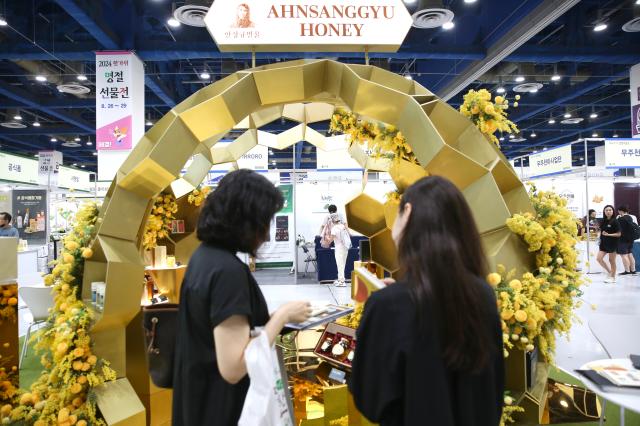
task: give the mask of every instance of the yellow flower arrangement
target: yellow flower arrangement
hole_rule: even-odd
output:
[[[331,420],[329,423],[330,426],[348,426],[349,424],[349,416],[347,415],[348,416],[344,416],[337,419]]]
[[[175,218],[175,214],[178,210],[178,206],[175,197],[171,194],[165,194],[161,193],[156,197],[152,208],[146,223],[144,231],[142,244],[145,250],[151,250],[157,246],[158,240],[169,237],[171,228],[171,223]]]
[[[310,398],[316,397],[322,394],[323,390],[321,385],[314,383],[310,381],[294,377],[292,390],[293,398],[297,401],[303,402]]]
[[[63,254],[56,262],[51,274],[45,276],[45,284],[51,286],[54,297],[54,306],[45,327],[38,332],[36,348],[41,354],[41,362],[44,368],[40,377],[31,387],[30,391],[20,391],[20,397],[15,407],[3,406],[0,412],[3,424],[8,423],[30,424],[36,426],[59,425],[106,425],[97,413],[93,388],[115,379],[117,374],[109,367],[108,362],[99,358],[92,353],[92,345],[89,331],[93,321],[93,312],[79,299],[81,292],[81,279],[88,247],[92,242],[98,220],[98,206],[94,203],[88,203],[78,211],[74,228],[64,240]]]
[[[507,393],[505,393],[503,410],[502,415],[500,422],[500,426],[506,426],[504,425],[515,423],[515,420],[513,419],[513,415],[518,412],[524,412],[524,410],[521,406],[514,405],[514,401],[507,391]]]
[[[471,90],[465,95],[463,103],[460,107],[460,112],[474,123],[482,133],[488,137],[496,146],[500,146],[498,138],[494,135],[497,130],[504,133],[516,133],[519,131],[516,125],[507,118],[508,114],[509,102],[504,96],[496,96],[493,102],[491,93],[485,89],[478,90],[480,91]],[[513,106],[517,107],[519,103],[515,102]]]
[[[386,198],[388,201],[392,201],[398,203],[400,203],[402,195],[398,190],[394,190],[396,191],[391,191],[386,194]]]
[[[375,158],[386,157],[397,159],[402,159],[417,164],[418,162],[416,157],[401,131],[394,126],[375,122],[371,122],[359,119],[354,113],[341,109],[336,109],[331,119],[330,130],[333,133],[342,133],[348,135],[350,144],[356,143],[360,145],[367,145],[372,152],[371,156]]]
[[[17,284],[12,284],[8,285],[0,286],[0,325],[6,320],[15,323],[17,319],[17,306],[18,302],[17,295]]]
[[[360,323],[364,308],[364,303],[360,303],[355,305],[354,311],[350,314],[340,318],[335,321],[341,325],[355,329],[357,329]]]
[[[211,191],[210,187],[205,186],[203,187],[199,187],[193,190],[188,196],[188,202],[194,206],[199,207],[206,199],[208,195]]]

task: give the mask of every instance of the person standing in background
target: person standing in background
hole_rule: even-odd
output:
[[[0,212],[0,237],[10,237],[19,238],[19,234],[18,230],[11,225],[12,217],[8,212]]]
[[[616,257],[618,245],[618,240],[621,235],[619,223],[615,216],[613,206],[607,204],[603,211],[603,218],[600,227],[600,238],[599,251],[597,257],[598,262],[608,274],[608,278],[603,282],[608,283],[616,283]],[[605,255],[608,255],[609,266],[604,261]]]
[[[349,250],[351,247],[351,238],[345,224],[337,213],[331,213],[330,218],[332,223],[331,230],[331,234],[335,249],[335,255],[338,277],[334,284],[338,287],[346,287],[345,270]]]
[[[637,219],[633,216],[629,214],[629,208],[626,206],[621,206],[617,208],[619,213],[618,220],[620,227],[621,235],[618,242],[617,252],[621,257],[625,271],[619,275],[636,275],[636,270],[635,259],[633,255],[634,233],[634,223],[637,228]]]
[[[585,235],[586,233],[587,225],[589,228],[589,234],[596,234],[599,229],[599,225],[596,214],[596,210],[592,209],[589,209],[588,216],[583,217],[581,221],[582,223],[582,231],[578,235]]]

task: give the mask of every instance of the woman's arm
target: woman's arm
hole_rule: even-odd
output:
[[[236,384],[247,374],[244,353],[251,339],[249,323],[247,317],[242,315],[233,315],[222,322],[213,330],[218,368],[223,379],[231,384]],[[309,302],[291,302],[284,305],[274,313],[264,328],[271,346],[286,323],[291,322],[301,322],[307,319],[312,311]]]

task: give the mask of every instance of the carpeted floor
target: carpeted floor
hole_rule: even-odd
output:
[[[31,384],[37,380],[40,376],[43,368],[40,362],[40,356],[36,354],[33,348],[34,342],[29,347],[28,352],[20,367],[20,386],[22,389],[26,389],[30,388]],[[24,336],[19,338],[20,352],[24,343]]]

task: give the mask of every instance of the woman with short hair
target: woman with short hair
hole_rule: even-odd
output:
[[[239,251],[255,256],[258,249],[267,238],[274,215],[282,208],[284,200],[279,190],[264,177],[250,170],[240,170],[228,174],[221,180],[216,190],[209,195],[199,216],[197,234],[202,243],[191,256],[181,289],[177,339],[175,356],[172,425],[177,426],[212,425],[229,426],[238,424],[249,383],[243,352],[251,340],[250,329],[263,326],[271,344],[287,322],[303,322],[310,316],[311,308],[308,302],[287,302],[271,316],[259,286],[247,266],[235,255]]]
[[[420,179],[403,194],[392,234],[397,247],[402,279],[372,294],[366,304],[357,334],[357,344],[349,386],[357,407],[369,420],[382,426],[421,425],[454,426],[497,426],[500,421],[504,395],[503,339],[494,291],[485,280],[487,268],[479,234],[469,207],[460,191],[449,180],[433,176]]]

